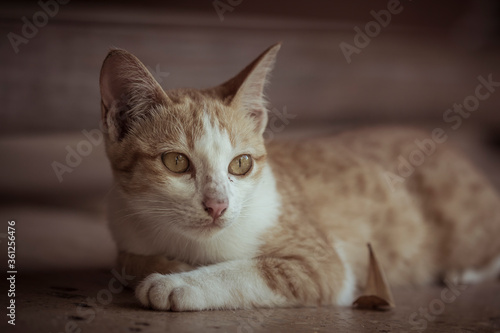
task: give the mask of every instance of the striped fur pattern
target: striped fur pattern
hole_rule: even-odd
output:
[[[137,58],[124,50],[112,50],[104,61],[100,79],[102,100],[101,106],[103,122],[106,126],[106,148],[115,179],[109,207],[110,227],[120,251],[119,264],[130,274],[137,276],[136,296],[143,305],[156,309],[178,311],[292,306],[349,305],[367,277],[367,242],[373,244],[391,285],[427,284],[444,275],[475,282],[498,275],[500,268],[500,199],[494,190],[466,159],[449,147],[441,144],[411,176],[389,187],[385,176],[388,172],[397,173],[398,156],[406,156],[417,148],[415,140],[427,140],[425,133],[409,129],[393,128],[362,129],[328,137],[265,144],[263,134],[267,121],[266,101],[263,92],[280,46],[276,44],[267,50],[235,77],[216,87],[204,90],[184,89],[164,91]],[[162,155],[168,152],[181,153],[189,159],[189,169],[182,173],[173,173],[162,162]],[[227,166],[239,155],[249,155],[252,161],[251,169],[244,175],[230,174]],[[206,197],[227,204],[219,217],[207,213]]]

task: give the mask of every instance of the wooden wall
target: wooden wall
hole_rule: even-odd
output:
[[[17,54],[8,39],[8,33],[22,34],[24,16],[30,20],[42,10],[36,1],[24,1],[2,6],[0,13],[0,33],[3,37],[0,48],[0,96],[3,106],[0,116],[0,129],[3,136],[75,131],[97,128],[99,119],[99,99],[98,76],[102,61],[110,47],[124,48],[136,54],[145,64],[162,73],[162,86],[167,89],[186,86],[205,87],[217,84],[232,76],[268,46],[278,41],[284,42],[268,93],[271,101],[278,110],[284,107],[301,119],[300,124],[442,121],[443,113],[455,103],[462,103],[467,96],[473,95],[478,82],[477,77],[491,75],[495,81],[500,81],[500,67],[498,41],[498,8],[495,1],[400,1],[401,13],[392,15],[390,23],[347,63],[339,45],[343,43],[354,44],[355,26],[364,29],[365,24],[374,20],[371,11],[387,10],[388,1],[352,2],[339,3],[328,1],[279,1],[219,0],[223,3],[239,4],[226,11],[221,19],[211,1],[109,2],[104,7],[95,1],[72,1],[59,7],[57,14],[50,18],[26,44],[19,44]],[[467,121],[490,127],[499,125],[500,92],[496,92],[483,102]]]

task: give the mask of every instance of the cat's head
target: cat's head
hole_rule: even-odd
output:
[[[268,75],[272,69],[280,44],[271,47],[233,78],[217,87],[203,90],[181,89],[164,91],[142,63],[133,55],[123,50],[111,50],[103,63],[100,79],[102,119],[105,128],[106,149],[113,171],[116,184],[126,201],[127,214],[137,214],[137,218],[144,218],[193,238],[215,234],[234,223],[242,216],[253,214],[248,204],[255,194],[255,189],[262,181],[263,170],[267,167],[263,135],[267,122],[266,102],[263,93]]]

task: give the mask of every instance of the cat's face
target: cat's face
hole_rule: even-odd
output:
[[[236,77],[222,85],[209,90],[178,90],[163,92],[137,59],[124,51],[112,51],[105,61],[101,75],[101,83],[103,118],[107,126],[107,152],[115,175],[115,179],[133,214],[139,214],[161,228],[169,228],[188,237],[197,238],[214,235],[253,212],[247,206],[261,180],[262,172],[266,165],[266,152],[262,135],[267,121],[267,116],[262,91],[267,74],[271,68],[278,46],[267,51]]]
[[[142,122],[135,123],[131,134],[120,143],[120,150],[112,152],[113,145],[108,149],[118,182],[132,207],[137,211],[143,212],[154,220],[160,220],[181,232],[192,235],[212,233],[233,223],[242,214],[252,214],[245,210],[245,202],[253,196],[252,190],[259,184],[261,172],[265,164],[266,153],[262,136],[256,132],[253,121],[239,110],[228,107],[216,101],[211,101],[198,92],[193,91],[179,97],[176,103],[167,107],[161,106],[152,118]],[[193,102],[195,95],[198,100]]]

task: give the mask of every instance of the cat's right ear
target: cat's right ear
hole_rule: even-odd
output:
[[[102,65],[100,76],[100,83],[102,122],[105,130],[108,134],[109,138],[114,141],[121,141],[128,133],[135,120],[146,117],[153,109],[159,105],[167,102],[168,98],[164,91],[147,69],[134,55],[124,50],[114,49],[109,52]]]
[[[266,127],[268,118],[267,111],[267,103],[265,98],[264,91],[270,73],[274,65],[277,54],[281,46],[281,42],[272,46],[265,51],[233,78],[216,88],[217,93],[219,94],[220,98],[227,102],[231,105],[242,109],[246,114],[255,123],[255,130],[262,135]]]

